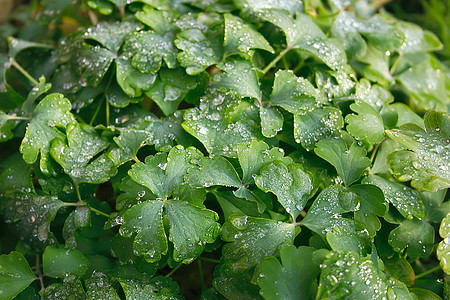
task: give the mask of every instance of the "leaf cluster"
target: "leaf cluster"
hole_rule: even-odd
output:
[[[450,69],[439,38],[432,32],[402,20],[378,7],[378,1],[204,0],[67,0],[59,1],[34,1],[17,9],[9,23],[0,26],[0,126],[0,215],[3,229],[0,235],[0,298],[5,299],[262,299],[446,299],[450,294],[450,207],[447,190],[450,186],[450,126],[449,103]]]

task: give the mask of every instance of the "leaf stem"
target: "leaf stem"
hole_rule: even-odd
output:
[[[439,270],[441,270],[441,269],[440,265],[438,265],[422,273],[415,276],[415,279],[418,279],[426,276]]]
[[[8,120],[32,120],[32,118],[28,117],[20,117],[8,115]]]
[[[99,101],[99,105],[97,106],[96,111],[95,111],[93,116],[92,117],[90,122],[89,123],[90,126],[92,126],[99,112],[104,100],[105,100],[105,97],[102,97],[101,101]]]
[[[110,218],[110,215],[94,208],[95,207],[89,206],[88,207],[89,209],[94,212],[100,215],[104,216],[108,218]]]
[[[403,57],[403,56],[401,53],[396,59],[392,65],[389,71],[390,74],[392,75],[397,67],[399,62],[400,62]]]
[[[262,71],[262,73],[263,75],[267,73],[273,66],[275,66],[278,61],[283,58],[286,53],[292,49],[292,47],[291,46],[287,46],[286,48],[279,53],[277,57],[270,62]]]
[[[75,187],[78,200],[78,201],[80,204],[83,203],[83,200],[82,200],[80,192],[78,183],[76,182],[74,182]]]
[[[165,277],[169,277],[179,269],[182,265],[181,263],[180,265],[179,265],[173,269],[167,274],[166,273]]]
[[[384,141],[388,139],[387,137],[385,138],[381,141],[381,142],[377,144],[372,152],[370,159],[372,163],[373,163],[376,153],[379,147]]]
[[[13,67],[14,67],[34,85],[38,85],[40,83],[30,75],[15,59],[11,58],[10,62]]]
[[[206,289],[206,287],[204,281],[204,277],[202,265],[202,261],[200,260],[198,260],[199,273],[200,277],[201,287],[202,291]]]
[[[109,103],[106,99],[105,105],[106,103],[106,126],[109,126],[110,124],[110,112]]]
[[[44,290],[45,287],[43,281],[43,275],[40,269],[40,258],[39,254],[36,254],[36,273],[37,273],[41,288],[41,290]]]

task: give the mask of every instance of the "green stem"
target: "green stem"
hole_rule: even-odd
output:
[[[400,54],[395,61],[391,67],[389,71],[390,74],[392,75],[397,67],[399,62],[403,56],[401,55],[403,54]]]
[[[201,287],[202,291],[206,289],[206,287],[204,281],[204,276],[202,266],[202,261],[200,260],[198,260],[198,264],[200,276]]]
[[[43,281],[43,275],[40,269],[40,255],[37,254],[36,257],[36,273],[37,273],[41,288],[41,290],[44,290],[45,287]]]
[[[169,277],[179,269],[182,265],[181,263],[180,265],[179,265],[173,269],[167,274],[166,273],[165,277]]]
[[[32,120],[32,118],[26,117],[20,117],[8,115],[8,120]]]
[[[11,58],[11,60],[10,61],[12,66],[13,66],[23,75],[34,85],[38,85],[40,83],[35,79],[24,69],[19,65],[15,59]]]
[[[418,279],[426,276],[439,270],[441,270],[441,269],[440,265],[438,265],[420,274],[415,276],[415,279]]]
[[[78,184],[77,182],[74,182],[75,187],[78,200],[78,203],[81,203],[79,204],[83,203],[83,200],[82,200]]]
[[[103,103],[103,100],[105,100],[105,97],[102,97],[101,101],[99,101],[99,105],[97,106],[96,111],[95,111],[93,116],[92,117],[90,122],[89,123],[90,126],[92,126],[98,114]]]
[[[220,264],[222,262],[219,260],[210,258],[202,257],[198,257],[198,259],[204,261],[214,263]]]
[[[110,218],[110,215],[94,208],[94,207],[89,206],[89,209],[94,212],[100,215],[104,216],[108,218]]]
[[[110,121],[110,112],[109,103],[106,99],[106,104],[105,102],[106,106],[106,126],[109,126],[110,124],[109,119]]]
[[[280,52],[277,57],[273,60],[262,70],[262,74],[264,75],[265,74],[274,66],[275,66],[278,61],[283,58],[286,53],[292,49],[291,46],[288,46],[288,47]]]

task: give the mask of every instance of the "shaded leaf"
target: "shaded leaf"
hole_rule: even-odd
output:
[[[85,86],[89,84],[94,87],[98,86],[108,70],[115,57],[115,54],[108,50],[97,45],[98,46],[87,46],[78,50],[75,55],[76,59],[75,69],[81,78],[81,84]]]
[[[86,297],[84,289],[82,284],[79,279],[73,275],[70,275],[63,278],[63,283],[54,283],[47,287],[42,292],[43,298],[51,300],[66,299],[75,299],[84,300]]]
[[[102,299],[119,300],[120,298],[117,293],[114,289],[109,280],[107,276],[101,272],[94,271],[91,277],[86,281],[87,297],[85,298],[94,300],[97,299]]]
[[[98,42],[113,53],[117,53],[119,50],[127,35],[139,29],[139,24],[134,21],[123,21],[121,22],[117,22],[111,23],[101,22],[87,29],[84,35],[84,39],[90,39],[94,40]]]
[[[333,139],[331,140],[322,140],[318,142],[315,149],[315,153],[320,157],[327,161],[335,167],[339,175],[343,180],[346,186],[349,186],[360,178],[365,169],[371,165],[370,159],[365,155],[367,154],[365,149],[354,142],[349,149],[343,139]]]
[[[133,97],[138,97],[142,95],[142,91],[146,91],[150,89],[155,81],[156,77],[155,75],[142,73],[132,66],[130,60],[123,56],[116,58],[116,77],[117,81],[121,88],[128,96]]]
[[[9,255],[4,254],[0,256],[0,289],[1,295],[3,299],[12,299],[16,296],[35,280],[36,276],[32,271],[28,263],[22,254],[16,251],[12,251]]]
[[[20,238],[31,248],[35,250],[43,250],[46,245],[55,244],[58,242],[50,230],[50,224],[54,219],[58,211],[64,204],[55,197],[47,196],[41,196],[17,191],[5,194],[6,198],[1,203],[2,216],[5,222],[9,223],[13,223],[13,227],[20,233]]]
[[[184,98],[188,92],[197,86],[196,77],[192,77],[188,75],[181,69],[170,70],[168,69],[162,69],[159,73],[157,78],[152,88],[146,91],[144,93],[156,103],[166,116],[167,116],[173,113],[177,110],[180,103]]]
[[[295,234],[295,227],[291,224],[269,219],[255,218],[246,216],[232,215],[225,224],[222,230],[222,239],[228,243],[223,246],[223,260],[225,264],[230,266],[234,273],[241,273],[255,265],[259,265],[265,257],[272,255],[283,245],[288,244],[292,244]]]
[[[125,293],[126,299],[133,300],[173,299],[182,299],[176,295],[180,292],[177,283],[170,278],[165,277],[161,276],[156,277],[149,280],[126,279],[120,278],[118,280],[123,289]]]
[[[406,252],[410,258],[414,259],[418,257],[424,257],[429,255],[432,250],[434,242],[434,229],[429,223],[423,220],[414,219],[402,221],[398,227],[391,231],[389,235],[389,244],[391,244],[394,250],[398,252],[403,251],[406,247]]]
[[[266,299],[311,299],[315,295],[317,287],[316,278],[320,272],[319,266],[313,260],[313,253],[315,249],[311,247],[301,246],[298,249],[294,246],[287,246],[280,249],[281,264],[276,257],[271,256],[265,259],[261,266],[260,273],[258,280],[258,284],[261,288],[261,295]]]
[[[277,133],[283,129],[283,120],[284,120],[283,116],[277,108],[267,107],[261,107],[260,110],[261,128],[263,136],[270,138],[276,136]]]

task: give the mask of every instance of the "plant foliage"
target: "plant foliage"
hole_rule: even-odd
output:
[[[61,1],[34,1],[19,7],[0,28],[0,224],[0,299],[14,299],[263,299],[448,299],[450,295],[450,207],[447,190],[450,186],[450,67],[446,36],[402,20],[379,5],[381,1],[220,0],[214,1],[190,0],[65,0]],[[426,0],[423,25],[443,29],[434,23],[426,23],[431,13],[444,23],[444,3]],[[398,12],[398,4],[389,8]]]

